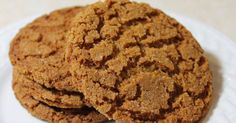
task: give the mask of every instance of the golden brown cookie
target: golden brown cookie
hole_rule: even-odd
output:
[[[10,51],[9,56],[10,54],[10,59],[12,64],[17,67],[18,71],[26,76],[31,80],[45,86],[49,88],[55,88],[59,90],[78,91],[76,83],[72,83],[70,74],[68,71],[68,66],[65,62],[64,53],[64,49],[66,41],[64,36],[66,32],[70,27],[70,21],[74,16],[76,14],[81,11],[82,7],[73,7],[64,9],[57,10],[47,15],[38,18],[31,23],[26,26],[22,29],[18,33],[11,43]]]
[[[21,74],[14,68],[13,70],[14,74],[14,76],[13,74],[14,79],[18,80],[22,83],[18,83],[24,90],[31,94],[31,96],[37,100],[47,104],[47,105],[62,108],[80,108],[86,105],[87,106],[89,106],[88,102],[85,100],[83,94],[82,94],[78,92],[65,91],[61,91],[51,88],[47,88],[27,78],[25,75]]]
[[[28,89],[25,85],[21,84],[24,83],[24,79],[22,79],[19,77],[14,76],[13,79],[13,89],[17,98],[22,105],[24,107],[34,116],[43,120],[54,123],[97,123],[102,122],[107,120],[105,116],[104,116],[98,112],[93,108],[85,106],[84,106],[80,108],[67,108],[67,109],[55,107],[56,106],[50,106],[46,103],[38,100],[32,95],[32,91],[29,91],[29,87]]]
[[[146,4],[137,3],[126,0],[107,0],[104,2],[98,2],[89,6],[77,15],[72,22],[72,27],[68,34],[67,39],[66,59],[71,65],[70,70],[74,78],[74,82],[80,82],[80,90],[96,109],[101,113],[112,119],[124,122],[195,122],[200,120],[207,112],[212,93],[212,76],[209,68],[207,59],[203,54],[203,50],[188,30],[174,19],[168,16],[160,10],[153,8]]]

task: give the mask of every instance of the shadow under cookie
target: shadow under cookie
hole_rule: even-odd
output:
[[[204,123],[208,121],[210,117],[213,113],[218,103],[218,101],[223,90],[222,86],[223,82],[223,79],[221,71],[222,67],[220,63],[218,58],[209,52],[206,51],[205,54],[207,57],[208,58],[210,67],[212,71],[213,77],[212,85],[213,87],[212,99],[211,103],[209,107],[209,111],[205,118],[203,119],[202,119],[201,123]]]

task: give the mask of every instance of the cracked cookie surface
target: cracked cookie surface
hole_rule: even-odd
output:
[[[50,106],[47,104],[41,101],[40,101],[33,97],[31,91],[23,86],[22,84],[24,80],[20,78],[16,77],[14,77],[13,80],[13,89],[15,93],[16,98],[18,99],[22,106],[26,108],[30,113],[36,117],[49,122],[56,123],[99,123],[105,121],[107,121],[106,117],[101,114],[95,110],[96,109],[90,107],[84,106],[80,108],[69,108],[65,109],[52,106]]]
[[[78,91],[76,83],[72,83],[71,79],[72,79],[70,74],[68,70],[68,65],[65,61],[64,54],[66,40],[65,39],[65,35],[66,31],[70,28],[70,21],[77,13],[81,11],[82,7],[73,7],[59,10],[57,10],[51,13],[38,18],[31,23],[22,28],[16,36],[11,43],[10,52],[9,54],[11,62],[18,70],[19,73],[23,74],[31,80],[41,84],[49,88],[55,88],[59,90]]]
[[[160,10],[154,9],[148,5],[124,0],[107,0],[104,2],[98,2],[87,7],[72,20],[72,27],[68,33],[67,38],[68,39],[66,53],[66,58],[70,65],[70,70],[73,76],[73,81],[78,82],[81,91],[94,107],[100,112],[110,118],[123,122],[197,122],[206,114],[211,100],[212,90],[212,77],[206,57],[203,54],[203,50],[188,30],[174,19],[168,16]]]
[[[31,94],[31,96],[37,100],[47,104],[47,105],[62,108],[80,108],[86,105],[87,106],[89,106],[88,102],[85,100],[83,94],[82,94],[78,92],[64,91],[60,91],[55,89],[49,88],[47,88],[29,79],[24,75],[19,73],[17,70],[18,69],[13,69],[14,74],[13,77],[17,79],[16,80],[20,81],[22,83],[18,83],[24,90]]]

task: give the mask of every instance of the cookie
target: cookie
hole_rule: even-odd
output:
[[[124,122],[196,122],[206,115],[212,96],[212,77],[207,60],[202,49],[196,40],[188,30],[174,19],[170,17],[161,11],[153,8],[146,4],[133,2],[126,0],[107,0],[104,2],[98,2],[87,7],[72,20],[72,26],[67,36],[66,58],[70,66],[70,70],[73,76],[75,82],[80,82],[80,90],[95,108],[101,113],[112,119]]]
[[[81,11],[82,7],[73,7],[64,9],[57,10],[47,15],[38,18],[31,23],[27,25],[22,29],[18,33],[11,43],[10,48],[9,56],[12,64],[17,68],[19,73],[24,74],[28,78],[33,81],[38,83],[48,88],[55,88],[59,90],[78,91],[76,83],[72,83],[71,79],[71,75],[68,70],[68,64],[65,63],[64,52],[66,40],[64,35],[70,26],[70,21],[74,16],[76,14]]]
[[[32,91],[29,91],[29,88],[28,88],[22,84],[24,80],[18,77],[14,77],[13,80],[13,89],[17,98],[22,105],[24,107],[34,116],[43,120],[54,123],[89,123],[87,122],[93,123],[97,123],[102,122],[107,120],[106,117],[97,112],[95,109],[90,107],[84,106],[80,108],[67,108],[67,109],[50,106],[46,103],[36,99],[32,94]]]
[[[47,105],[62,108],[80,108],[86,105],[87,106],[89,106],[88,102],[85,100],[83,94],[79,93],[79,92],[61,91],[51,88],[50,89],[43,86],[29,79],[24,75],[19,73],[17,70],[18,69],[13,69],[14,73],[13,77],[17,80],[18,80],[22,83],[17,83],[29,93],[31,94],[31,96],[37,100],[47,104]]]

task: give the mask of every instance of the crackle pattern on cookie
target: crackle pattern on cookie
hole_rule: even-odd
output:
[[[32,93],[21,84],[23,80],[15,77],[13,79],[13,87],[15,94],[16,97],[25,108],[34,116],[52,123],[99,123],[107,120],[105,116],[102,115],[94,109],[89,107],[83,106],[85,107],[79,108],[69,108],[65,109],[52,106],[50,106],[47,104],[36,99],[32,96]]]
[[[132,2],[125,0],[107,0],[104,2],[98,2],[89,6],[75,17],[72,22],[72,27],[67,36],[68,44],[66,51],[66,58],[71,66],[70,70],[75,80],[80,81],[82,86],[81,90],[87,99],[91,102],[93,106],[103,114],[118,121],[129,122],[195,122],[200,120],[204,115],[208,108],[212,93],[212,87],[211,83],[212,77],[207,60],[203,55],[203,51],[189,31],[175,20],[159,10],[151,8],[149,5]]]
[[[65,39],[65,35],[66,31],[70,28],[70,21],[74,16],[76,14],[81,11],[82,7],[73,7],[64,9],[57,10],[47,15],[38,18],[31,23],[22,28],[16,36],[11,43],[10,52],[9,54],[11,62],[16,69],[18,69],[17,71],[23,74],[33,81],[34,81],[49,88],[55,88],[59,90],[75,91],[79,91],[77,83],[72,83],[71,79],[71,75],[68,71],[68,65],[65,61],[64,53],[66,40]]]

